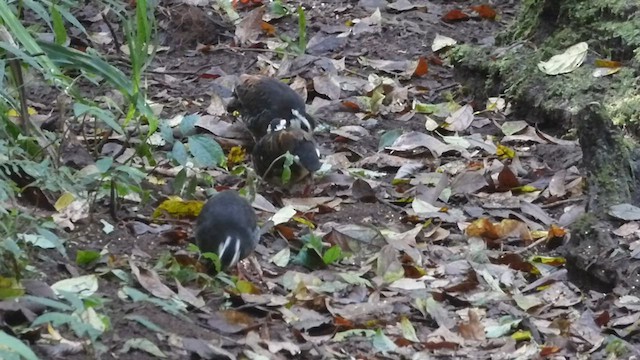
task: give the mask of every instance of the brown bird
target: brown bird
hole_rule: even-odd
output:
[[[283,185],[282,178],[286,154],[288,151],[293,157],[293,162],[290,167],[291,173],[290,182],[291,184],[299,182],[320,169],[321,165],[319,158],[319,152],[312,134],[297,128],[288,127],[289,122],[284,119],[274,119],[267,127],[267,133],[258,141],[253,150],[252,155],[255,172],[267,182],[277,185]]]
[[[315,120],[307,113],[304,101],[294,90],[284,83],[274,78],[252,75],[240,75],[240,82],[234,90],[234,97],[227,107],[228,112],[239,111],[245,123],[257,141],[264,136],[270,123],[275,119],[284,119],[287,123],[287,128],[304,130],[310,133],[316,126]]]

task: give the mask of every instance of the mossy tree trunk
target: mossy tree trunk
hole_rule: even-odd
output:
[[[586,175],[588,201],[584,217],[572,225],[570,240],[559,252],[567,258],[571,273],[585,285],[607,291],[617,286],[622,291],[640,293],[640,261],[631,258],[629,249],[612,237],[610,231],[621,225],[608,215],[609,206],[623,203],[638,204],[639,192],[637,175],[640,171],[636,134],[640,128],[640,81],[638,75],[640,58],[640,3],[623,0],[525,0],[517,20],[499,36],[497,48],[483,48],[464,46],[457,49],[456,56],[459,79],[468,84],[484,84],[471,90],[480,98],[503,93],[513,102],[517,117],[537,123],[542,129],[566,131],[575,127],[583,153],[583,170]],[[589,56],[583,66],[568,74],[549,76],[538,70],[537,64],[583,40],[589,44]],[[614,76],[600,78],[592,77],[594,53],[603,58],[622,62],[625,66]]]

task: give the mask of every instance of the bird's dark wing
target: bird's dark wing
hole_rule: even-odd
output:
[[[308,173],[316,171],[321,167],[315,143],[311,134],[300,130],[284,130],[266,134],[254,147],[252,156],[255,170],[262,177],[271,182],[272,179],[278,180],[283,171],[284,158],[277,159],[288,152],[299,158],[298,163],[294,163],[291,168],[292,174],[292,181],[297,181],[305,177]]]
[[[248,115],[255,116],[265,111],[269,112],[271,117],[268,121],[274,118],[282,118],[289,119],[292,115],[291,110],[294,109],[304,113],[305,106],[304,102],[300,96],[286,84],[276,79],[258,76],[246,75],[242,77],[242,83],[236,87],[236,91],[237,97],[241,103],[243,108]]]

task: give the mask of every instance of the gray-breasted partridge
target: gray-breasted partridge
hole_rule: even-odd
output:
[[[260,232],[257,223],[257,217],[254,210],[247,200],[240,196],[236,191],[226,190],[215,195],[207,201],[196,220],[195,233],[196,242],[201,252],[212,252],[218,255],[223,269],[236,265],[239,261],[250,255],[257,245],[260,239]]]
[[[234,97],[227,107],[228,112],[239,111],[243,120],[254,137],[258,141],[266,134],[269,124],[275,119],[286,119],[289,128],[312,132],[316,124],[315,120],[307,113],[304,101],[296,92],[283,82],[273,78],[254,75],[240,75],[240,82],[234,90]]]
[[[284,119],[273,119],[267,128],[267,133],[255,145],[252,153],[252,157],[254,168],[257,174],[270,183],[278,185],[282,185],[281,176],[283,172],[284,155],[288,152],[295,157],[293,163],[290,167],[291,173],[290,183],[297,183],[311,175],[321,167],[321,163],[319,159],[319,152],[312,134],[300,129],[289,127],[288,122]]]

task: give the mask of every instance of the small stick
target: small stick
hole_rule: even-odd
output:
[[[117,36],[114,29],[111,24],[107,19],[104,13],[101,13],[101,16],[108,28],[114,41],[114,45],[115,47],[117,52],[122,54],[121,46],[120,44]]]

